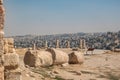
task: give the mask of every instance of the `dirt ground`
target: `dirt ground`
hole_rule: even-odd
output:
[[[120,52],[116,53],[114,52],[106,51],[106,52],[102,50],[98,51],[96,50],[94,53],[94,54],[85,55],[85,60],[83,64],[82,65],[78,64],[65,64],[65,66],[63,65],[57,65],[44,68],[40,67],[41,68],[37,68],[26,66],[24,65],[23,60],[24,55],[27,49],[16,49],[16,51],[20,56],[20,69],[22,72],[22,80],[120,80]],[[68,49],[64,49],[63,51],[69,53],[73,50]]]

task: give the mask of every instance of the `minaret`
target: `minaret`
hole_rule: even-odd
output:
[[[3,61],[3,57],[4,49],[3,48],[4,44],[3,40],[4,32],[3,30],[4,26],[4,21],[5,11],[3,5],[3,0],[0,0],[0,80],[4,80],[4,70]]]

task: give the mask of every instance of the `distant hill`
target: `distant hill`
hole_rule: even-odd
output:
[[[66,41],[69,40],[71,44],[70,43],[71,48],[75,47],[79,47],[80,41],[78,40],[82,39],[85,39],[86,41],[86,45],[89,47],[93,47],[97,49],[112,49],[113,47],[120,48],[120,31],[116,32],[106,32],[102,33],[104,32],[92,33],[85,33],[81,32],[79,33],[63,34],[46,35],[32,35],[16,36],[9,36],[13,38],[14,38],[15,42],[15,47],[19,48],[23,48],[32,47],[33,43],[36,43],[36,46],[39,47],[44,47],[45,45],[45,41],[47,41],[50,48],[51,47],[55,47],[56,40],[59,40],[60,42],[60,47],[62,48],[66,47]]]

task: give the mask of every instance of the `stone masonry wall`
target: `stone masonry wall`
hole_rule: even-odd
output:
[[[3,52],[4,54],[3,45],[4,45],[3,41],[4,31],[3,32],[4,24],[4,19],[5,11],[3,5],[3,0],[0,0],[0,80],[4,80],[4,72],[3,59]]]

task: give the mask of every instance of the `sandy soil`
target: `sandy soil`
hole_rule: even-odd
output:
[[[90,55],[85,55],[85,59],[84,64],[80,65],[81,64],[69,64],[65,66],[57,65],[49,67],[43,68],[39,67],[41,68],[35,68],[26,66],[25,68],[23,61],[24,54],[26,50],[27,49],[19,50],[21,49],[17,50],[17,52],[20,56],[20,68],[22,72],[22,80],[120,80],[120,53],[116,53],[108,51],[98,50],[97,49],[94,53],[94,55],[88,54]],[[64,49],[63,51],[69,53],[73,50],[68,49]]]

